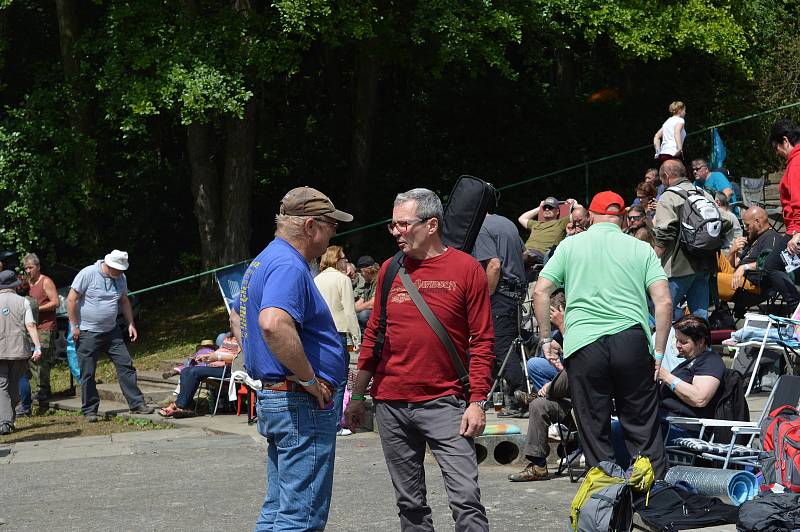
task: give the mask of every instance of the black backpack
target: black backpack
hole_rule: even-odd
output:
[[[704,194],[702,190],[695,188],[687,191],[677,186],[669,187],[665,192],[671,192],[678,195],[684,199],[679,211],[679,243],[686,254],[692,256],[700,258],[714,256],[721,249],[723,240],[721,216],[717,205]]]
[[[648,498],[644,496],[639,497],[634,502],[634,508],[644,522],[654,529],[661,531],[668,532],[736,523],[738,512],[738,507],[722,503],[719,499],[691,493],[679,489],[663,481],[657,481],[651,490]]]
[[[790,493],[768,493],[746,502],[740,507],[737,525],[737,532],[788,532],[800,530],[800,494]]]

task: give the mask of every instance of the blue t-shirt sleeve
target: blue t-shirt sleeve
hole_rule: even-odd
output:
[[[82,295],[86,293],[89,283],[89,276],[86,269],[82,269],[76,276],[71,284],[71,288],[77,292]]]
[[[299,326],[303,325],[308,295],[307,273],[292,265],[281,265],[270,271],[265,280],[265,284],[260,303],[259,311],[268,308],[280,308],[289,314]]]
[[[719,355],[713,354],[709,354],[703,356],[697,365],[694,372],[695,376],[711,376],[716,378],[722,382],[725,369],[726,369],[724,363]]]

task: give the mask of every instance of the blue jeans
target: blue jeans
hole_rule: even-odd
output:
[[[199,386],[202,380],[208,377],[222,377],[224,370],[227,376],[230,376],[230,370],[225,367],[199,366],[187,366],[181,369],[180,378],[180,389],[179,394],[175,402],[178,407],[184,409],[188,409],[192,407],[193,397]]]
[[[320,409],[315,398],[305,392],[257,391],[258,430],[267,440],[267,494],[255,528],[256,531],[292,531],[321,530],[326,527],[332,491],[336,435],[335,409]]]
[[[551,381],[556,375],[557,371],[549,361],[542,357],[534,357],[527,360],[528,379],[537,392],[546,383]]]
[[[32,409],[32,395],[28,370],[20,377],[19,384],[20,403],[17,410],[29,413]]]
[[[684,276],[676,277],[671,277],[668,279],[674,314],[672,319],[677,320],[684,314],[680,306],[685,300],[691,313],[699,317],[707,318],[710,294],[709,283],[709,272],[696,272],[696,273]]]

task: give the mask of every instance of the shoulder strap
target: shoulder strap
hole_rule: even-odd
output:
[[[679,196],[685,200],[689,198],[689,193],[685,190],[676,185],[670,187],[665,190],[665,192],[670,192],[674,193]]]
[[[399,275],[404,287],[426,321],[436,334],[448,353],[459,377],[459,380],[462,384],[465,395],[468,399],[470,390],[469,376],[467,372],[452,340],[444,327],[432,311],[403,267],[401,266],[399,271]]]
[[[404,254],[399,250],[393,257],[386,270],[380,288],[381,311],[379,317],[375,343],[373,349],[373,358],[376,364],[380,361],[384,344],[387,325],[387,305],[389,293],[394,280],[400,268]]]

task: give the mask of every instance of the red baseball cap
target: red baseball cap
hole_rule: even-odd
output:
[[[623,215],[625,207],[624,199],[618,194],[612,191],[604,191],[596,194],[593,198],[589,207],[589,211],[596,214],[607,215]],[[610,210],[608,209],[613,206],[618,206],[618,210]]]

